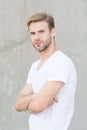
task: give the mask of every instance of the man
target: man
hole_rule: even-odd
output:
[[[57,49],[55,41],[55,33],[54,18],[51,16],[45,13],[36,13],[38,14],[34,14],[28,21],[27,24],[30,35],[34,48],[39,52],[40,58],[39,60],[33,63],[29,72],[26,84],[22,91],[21,91],[15,104],[15,107],[17,111],[23,111],[27,110],[31,113],[29,119],[29,125],[30,129],[28,130],[67,130],[71,120],[73,114],[74,108],[74,100],[76,87],[77,79],[76,72],[75,68],[71,59],[58,49]]]

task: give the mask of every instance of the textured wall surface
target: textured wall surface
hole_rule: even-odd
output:
[[[14,108],[14,104],[18,94],[23,87],[26,81],[27,75],[32,62],[36,60],[38,57],[38,55],[33,48],[27,31],[26,24],[26,20],[34,13],[40,11],[46,11],[54,15],[55,20],[56,24],[56,42],[59,48],[72,58],[76,66],[78,77],[78,84],[76,94],[75,111],[69,130],[87,130],[87,100],[86,102],[87,97],[86,92],[87,94],[87,88],[86,84],[87,78],[87,68],[86,70],[87,62],[87,0],[53,0],[17,0],[19,1],[11,0],[0,0],[0,130],[28,130],[28,119],[29,113],[27,112],[17,113]]]

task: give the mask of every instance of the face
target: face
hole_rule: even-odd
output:
[[[40,22],[32,22],[29,27],[30,35],[32,42],[32,43],[34,47],[37,51],[42,52],[46,50],[46,49],[50,47],[52,40],[52,39],[54,35],[53,28],[51,31],[49,28],[47,22],[43,21],[38,21]]]

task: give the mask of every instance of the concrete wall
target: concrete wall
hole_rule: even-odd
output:
[[[28,118],[29,114],[28,112],[18,113],[14,110],[14,103],[18,94],[23,87],[26,81],[28,71],[32,62],[36,60],[38,57],[38,55],[33,48],[30,41],[26,27],[26,20],[34,13],[40,11],[46,11],[54,15],[56,24],[56,41],[59,48],[72,58],[76,66],[77,71],[78,75],[78,84],[76,94],[75,111],[69,130],[87,130],[86,121],[87,123],[87,103],[86,98],[87,88],[86,84],[87,78],[87,68],[86,70],[87,62],[87,8],[87,0],[53,0],[17,0],[19,1],[11,0],[0,0],[0,130],[28,130]]]

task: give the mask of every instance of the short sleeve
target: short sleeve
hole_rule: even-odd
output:
[[[68,60],[64,60],[64,61],[57,62],[57,61],[51,64],[53,65],[50,65],[48,75],[48,80],[59,81],[63,81],[61,82],[67,83],[68,81],[69,76],[70,72],[70,62]]]

